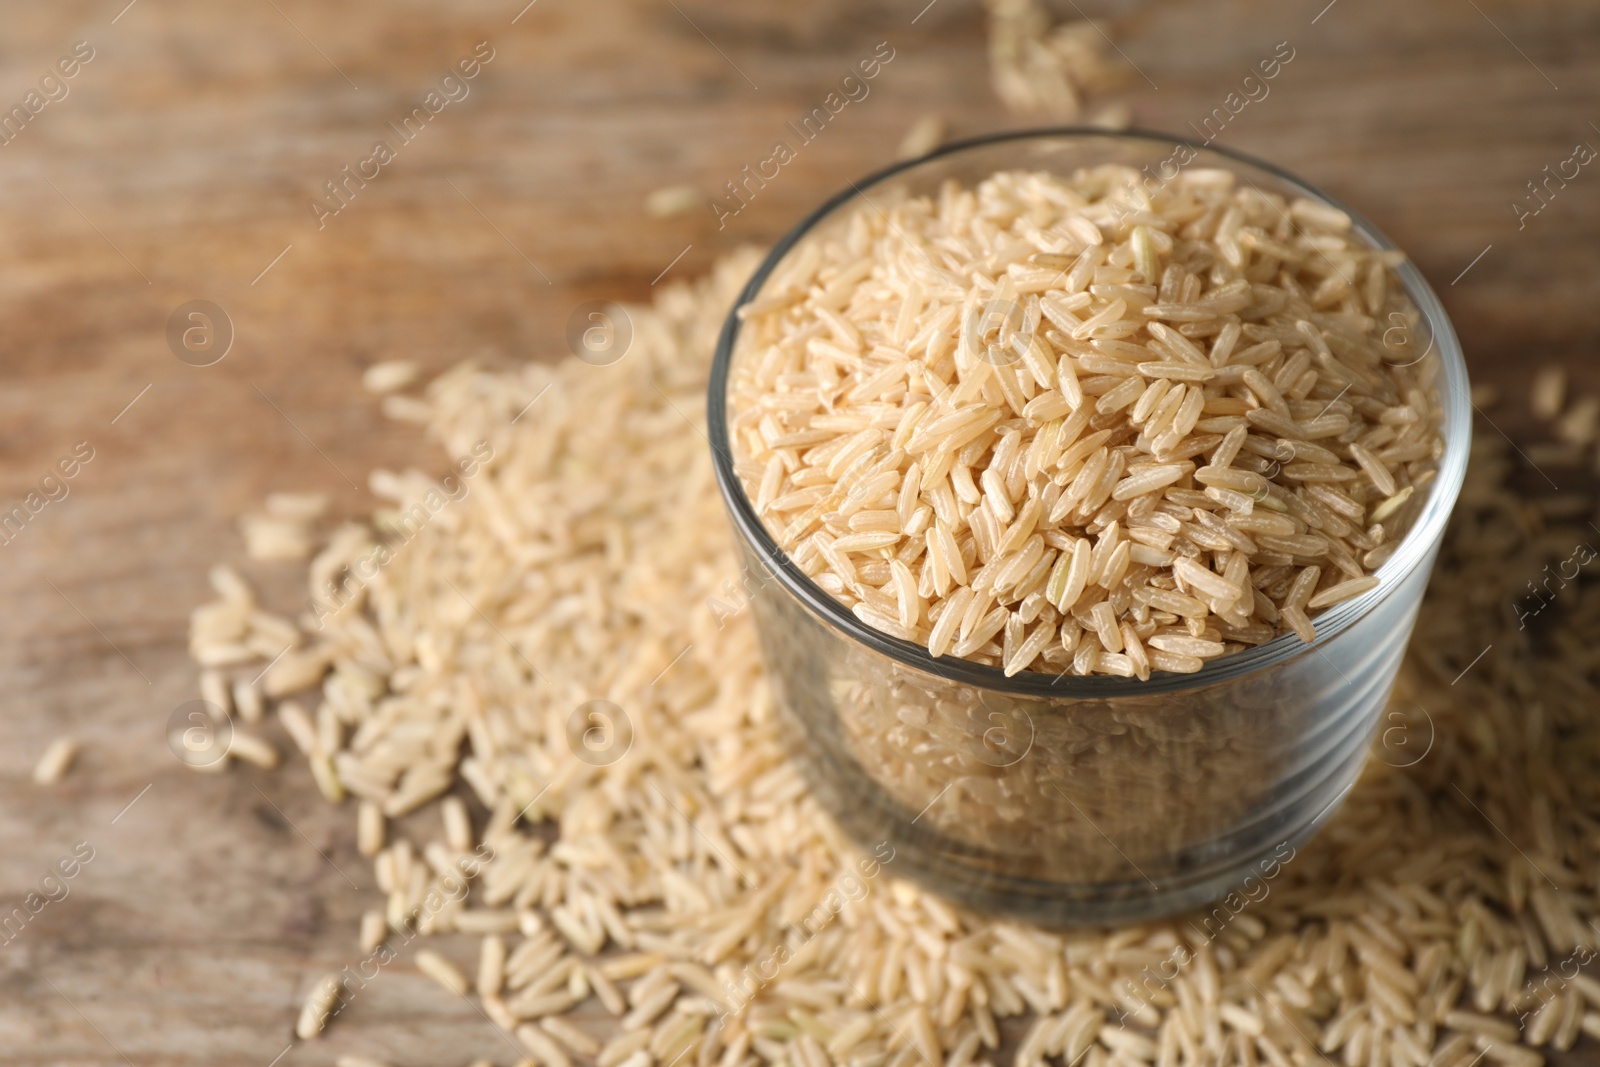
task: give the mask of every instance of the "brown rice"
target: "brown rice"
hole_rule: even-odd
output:
[[[895,877],[892,863],[869,869],[822,815],[781,751],[751,623],[708,607],[737,576],[697,412],[713,334],[754,259],[740,255],[698,286],[669,288],[652,308],[634,308],[635,346],[616,367],[456,368],[428,388],[428,428],[452,457],[490,433],[497,457],[445,522],[428,525],[328,620],[305,619],[303,667],[268,696],[331,803],[351,793],[379,807],[459,783],[483,804],[473,838],[493,849],[465,900],[430,919],[426,932],[444,934],[506,911],[516,924],[484,941],[478,970],[482,1011],[545,1064],[590,1056],[572,1026],[595,1034],[600,1067],[766,1063],[888,1065],[997,1063],[1014,1027],[1023,1065],[1304,1067],[1334,1055],[1350,1067],[1468,1067],[1479,1055],[1514,1067],[1543,1062],[1510,1013],[1555,1001],[1560,1017],[1532,1016],[1554,1049],[1600,1030],[1600,984],[1562,978],[1567,962],[1595,949],[1600,860],[1592,846],[1597,784],[1587,767],[1600,658],[1580,637],[1600,622],[1600,601],[1589,578],[1562,593],[1538,628],[1520,629],[1505,605],[1529,576],[1585,538],[1583,519],[1527,521],[1537,505],[1503,488],[1515,456],[1497,440],[1481,439],[1374,761],[1336,818],[1261,890],[1186,916],[1119,930],[1048,931],[971,914]],[[374,861],[389,926],[406,930],[459,855],[442,815],[398,823]],[[568,716],[596,696],[612,701],[632,721],[632,749],[609,765],[582,760],[568,741]],[[219,601],[195,612],[193,648],[248,641],[253,593],[232,571],[215,571]],[[331,975],[309,993],[296,1033],[315,1037],[338,999],[338,977]],[[571,1016],[590,996],[624,1025],[601,1034]],[[363,536],[318,570],[334,577],[371,542]],[[1195,656],[1211,648],[1152,640],[1150,653]],[[1175,612],[1209,610],[1172,590],[1160,599]],[[538,418],[511,418],[543,389]]]
[[[1161,634],[1198,638],[1219,651],[1160,661],[1158,669],[1186,671],[1287,630],[1314,639],[1308,614],[1368,591],[1412,514],[1388,502],[1430,481],[1442,449],[1437,353],[1403,364],[1389,357],[1395,322],[1415,323],[1419,315],[1392,274],[1397,254],[1365,247],[1341,211],[1306,200],[1287,201],[1219,169],[1187,169],[1151,193],[1131,167],[1100,166],[1067,177],[1021,171],[996,173],[968,190],[949,182],[936,196],[867,198],[797,246],[746,308],[729,379],[730,443],[746,491],[769,530],[806,574],[869,625],[930,649],[1019,672],[1151,674],[1142,646]],[[1205,610],[1181,614],[1153,607],[1155,594],[1196,600]],[[1301,594],[1291,602],[1274,593],[1292,577]]]

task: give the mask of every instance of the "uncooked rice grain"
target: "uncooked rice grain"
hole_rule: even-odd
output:
[[[296,1036],[305,1041],[317,1037],[326,1025],[333,1007],[337,1003],[341,988],[339,975],[328,974],[317,982],[305,999],[296,1024]]]
[[[32,776],[35,783],[43,785],[53,784],[61,780],[67,773],[76,757],[79,747],[76,740],[66,735],[52,741],[38,760],[33,770]]]
[[[464,974],[451,962],[432,950],[422,949],[416,953],[415,961],[419,970],[449,991],[458,995],[465,995],[471,987]]]
[[[264,502],[265,511],[268,515],[291,522],[310,523],[322,518],[328,510],[331,498],[325,493],[302,493],[274,492],[267,495]]]
[[[1600,591],[1585,573],[1524,630],[1504,608],[1540,570],[1586,540],[1586,516],[1539,518],[1538,504],[1504,488],[1518,458],[1499,438],[1480,438],[1373,760],[1330,823],[1254,895],[1135,928],[1050,931],[972,914],[897,878],[891,862],[806,937],[801,926],[861,864],[784,757],[748,612],[721,610],[739,577],[698,414],[713,337],[755,258],[742,253],[695,287],[671,286],[652,307],[629,308],[637,335],[626,360],[603,371],[583,363],[450,371],[426,389],[429,434],[454,458],[488,438],[495,452],[447,523],[428,524],[331,619],[305,618],[298,687],[268,694],[331,803],[351,791],[376,804],[424,779],[474,791],[475,843],[493,848],[462,904],[422,934],[449,935],[458,915],[509,910],[501,990],[478,995],[483,1012],[543,1061],[560,1063],[568,1025],[595,1035],[601,1067],[669,1062],[652,1050],[681,1045],[680,1065],[839,1062],[888,1065],[999,1063],[1026,1030],[1034,1065],[1310,1067],[1327,1056],[1354,1067],[1467,1067],[1478,1054],[1513,1067],[1543,1063],[1514,1024],[1517,998],[1559,994],[1563,961],[1598,943],[1600,859],[1592,845],[1600,782],[1592,772],[1600,653],[1581,637],[1600,625]],[[393,825],[374,870],[387,901],[362,921],[364,944],[392,903],[396,931],[443,878],[444,817],[428,810]],[[590,699],[610,700],[632,723],[627,755],[598,767],[569,745],[568,717]],[[255,596],[232,571],[216,571],[217,602],[196,612],[195,628],[247,626],[226,614]],[[1600,1034],[1599,987],[1584,977],[1568,987],[1589,1000],[1551,1039]],[[312,1038],[325,1023],[339,986],[332,975],[311,989],[296,1032]],[[1178,616],[1212,610],[1190,594],[1151,588],[1151,605]],[[369,525],[317,579],[337,578],[380,534]],[[627,1032],[594,1030],[592,997],[616,1020],[647,1006]],[[1153,636],[1149,658],[1213,651]],[[555,928],[557,911],[599,954],[575,950]],[[720,1006],[689,979],[709,971],[724,996]],[[236,639],[216,630],[194,634],[201,649]],[[512,418],[543,389],[537,417]],[[321,737],[306,706],[331,726]]]
[[[379,804],[371,800],[361,800],[357,808],[357,848],[361,855],[369,857],[375,856],[384,848],[386,833],[386,819]]]
[[[1567,373],[1564,366],[1557,364],[1548,364],[1540,367],[1534,375],[1530,391],[1530,407],[1535,417],[1547,421],[1554,420],[1561,412],[1565,403],[1567,384]]]
[[[1593,444],[1600,426],[1600,396],[1581,396],[1573,402],[1555,424],[1556,435],[1569,446],[1584,447]]]
[[[1346,581],[1324,589],[1308,599],[1306,607],[1316,609],[1330,606],[1363,594],[1377,587],[1379,581],[1374,576]]]
[[[201,672],[199,680],[199,688],[201,699],[216,708],[219,715],[225,718],[231,716],[233,709],[233,701],[230,688],[222,672],[215,670]]]
[[[481,944],[476,983],[476,991],[483,996],[495,996],[499,994],[504,984],[507,954],[504,940],[498,936],[492,935],[484,938]]]
[[[249,723],[258,723],[263,716],[265,705],[260,691],[249,679],[237,679],[232,685],[230,692],[234,709],[243,720]]]
[[[379,362],[368,367],[362,374],[362,385],[368,391],[379,394],[387,393],[407,387],[416,379],[419,369],[413,361],[396,360]]]
[[[388,926],[383,912],[378,910],[369,910],[363,913],[359,930],[358,942],[364,954],[370,952],[385,942],[388,935]]]
[[[946,132],[946,122],[940,114],[930,112],[919,116],[908,129],[897,150],[897,158],[902,160],[915,159],[925,155],[937,148],[944,140]]]
[[[309,525],[302,520],[270,514],[252,514],[241,517],[240,527],[245,539],[247,552],[252,559],[260,561],[294,561],[303,559],[311,554],[314,534]]]
[[[271,769],[278,765],[280,758],[278,751],[270,743],[259,737],[235,726],[229,736],[227,752],[228,757],[242,760],[266,769]]]
[[[543,1067],[571,1067],[571,1060],[556,1042],[541,1028],[531,1025],[523,1025],[516,1028],[515,1035],[517,1040],[534,1060]]]
[[[700,190],[691,185],[674,185],[653,190],[645,199],[646,211],[652,216],[658,218],[668,218],[686,214],[694,209],[708,199]]]

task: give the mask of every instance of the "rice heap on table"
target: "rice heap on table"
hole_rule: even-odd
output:
[[[1576,971],[1596,943],[1600,737],[1592,720],[1599,653],[1579,638],[1600,620],[1594,584],[1574,584],[1527,630],[1506,609],[1523,580],[1588,536],[1577,518],[1548,517],[1502,488],[1505,449],[1481,441],[1378,755],[1333,823],[1253,888],[1204,912],[1125,929],[1051,932],[965,913],[897,877],[893,855],[860,854],[839,840],[780,751],[751,623],[728,612],[736,571],[703,434],[702,398],[713,335],[756,259],[747,253],[631,312],[634,344],[615,366],[457,367],[416,397],[387,397],[390,413],[421,423],[456,464],[449,479],[375,473],[372,487],[396,503],[369,522],[320,531],[308,510],[286,509],[323,546],[309,567],[311,604],[294,623],[265,609],[233,570],[213,572],[220,599],[196,611],[191,638],[208,698],[234,707],[235,752],[268,764],[286,733],[312,767],[279,780],[343,802],[387,896],[350,935],[350,963],[386,948],[456,992],[463,989],[539,1063],[620,1065],[875,1064],[1302,1065],[1333,1058],[1352,1067],[1532,1067],[1585,1031],[1600,1037],[1600,984]],[[300,1034],[312,1038],[350,996],[342,976],[307,975]],[[593,998],[618,1022],[601,1032],[574,1024],[568,1014]],[[289,636],[295,646],[251,684]],[[360,1004],[334,1025],[360,1027]]]

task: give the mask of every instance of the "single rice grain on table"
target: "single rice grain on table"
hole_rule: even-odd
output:
[[[1539,569],[1589,537],[1582,516],[1528,524],[1536,504],[1503,488],[1515,457],[1502,441],[1480,438],[1375,758],[1328,827],[1243,891],[1189,914],[1127,928],[1051,931],[969,913],[898,877],[893,854],[861,854],[842,841],[785,757],[748,613],[725,609],[740,578],[705,443],[701,403],[714,336],[756,258],[741,253],[695,286],[672,286],[652,306],[630,308],[636,336],[627,358],[605,369],[583,363],[452,369],[414,400],[451,465],[485,441],[493,453],[466,480],[471,490],[402,541],[385,515],[326,536],[308,568],[300,667],[267,699],[314,773],[291,778],[365,821],[396,797],[439,796],[362,838],[381,888],[362,935],[449,936],[454,960],[479,947],[477,1005],[534,1059],[588,1061],[591,1033],[600,1065],[850,1064],[868,1067],[993,1063],[1255,1067],[1469,1067],[1481,1058],[1521,1067],[1600,1029],[1600,985],[1573,969],[1595,951],[1600,860],[1594,847],[1597,653],[1582,637],[1600,624],[1600,596],[1586,577],[1525,629],[1501,609]],[[236,573],[216,572],[219,601],[196,610],[197,649],[249,640],[254,594]],[[316,1038],[340,1000],[339,975],[310,989],[296,1032]],[[1152,637],[1150,653],[1203,659],[1217,642],[1183,632]],[[445,816],[444,796],[468,798],[474,862],[462,863],[459,813]],[[1152,602],[1177,615],[1212,610],[1190,595],[1156,588]],[[588,734],[598,699],[610,726]],[[515,417],[541,391],[537,417]]]
[[[35,783],[43,785],[53,784],[59,781],[66,775],[77,755],[79,748],[78,742],[72,737],[63,736],[53,740],[40,757],[35,766],[32,775]]]
[[[1415,511],[1386,503],[1430,483],[1443,450],[1437,352],[1414,360],[1404,344],[1420,316],[1393,274],[1398,254],[1364,246],[1343,212],[1305,199],[1287,200],[1219,169],[1188,169],[1149,192],[1131,167],[1098,166],[1068,176],[1001,171],[968,189],[950,181],[934,196],[883,191],[806,236],[745,308],[729,383],[730,443],[745,490],[772,535],[808,576],[867,624],[930,650],[1004,668],[1073,674],[1184,671],[1290,631],[1311,642],[1316,622],[1307,615],[1369,591]],[[1200,639],[1208,652],[1151,663],[1137,650],[1165,635]],[[1202,604],[1200,613],[1177,613],[1156,602],[1171,593]]]

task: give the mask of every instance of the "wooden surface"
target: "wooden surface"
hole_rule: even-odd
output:
[[[375,899],[370,868],[354,853],[352,815],[317,800],[304,768],[201,777],[180,766],[163,743],[167,715],[195,694],[184,629],[212,559],[241,557],[234,521],[268,489],[328,489],[345,515],[367,509],[366,471],[432,458],[358,390],[360,369],[379,358],[411,358],[434,370],[465,357],[551,359],[573,307],[592,296],[646,298],[656,277],[686,278],[736,243],[770,241],[825,195],[884,163],[917,113],[940,110],[959,137],[1024,124],[1002,112],[987,85],[981,10],[967,1],[888,1],[712,4],[709,0],[537,0],[466,0],[456,3],[283,0],[59,0],[0,5],[0,100],[8,109],[82,39],[96,55],[0,154],[0,501],[16,502],[81,441],[95,456],[0,554],[0,912],[7,912],[79,841],[95,856],[0,955],[0,1064],[312,1064],[355,1051],[417,1066],[513,1055],[485,1020],[401,963],[373,982],[322,1042],[288,1048],[294,1009],[316,976],[356,959],[356,916]],[[1588,167],[1520,230],[1509,203],[1583,139],[1600,147],[1600,7],[1582,0],[1234,0],[1222,3],[1077,0],[1117,41],[1127,61],[1127,96],[1139,126],[1185,132],[1284,40],[1296,57],[1217,141],[1273,159],[1359,207],[1413,254],[1454,315],[1476,379],[1504,386],[1498,425],[1525,434],[1526,378],[1535,361],[1564,360],[1591,390],[1600,385],[1592,354],[1600,337],[1600,172]],[[865,102],[852,105],[721,232],[708,208],[660,221],[642,209],[650,190],[685,181],[711,190],[768,155],[772,141],[883,40],[896,50]],[[308,203],[343,165],[355,163],[481,40],[495,51],[484,71],[320,231]],[[231,352],[213,367],[186,366],[167,348],[167,316],[193,298],[222,305],[237,332]],[[27,774],[49,739],[69,730],[87,742],[73,774],[54,788],[33,786]]]

